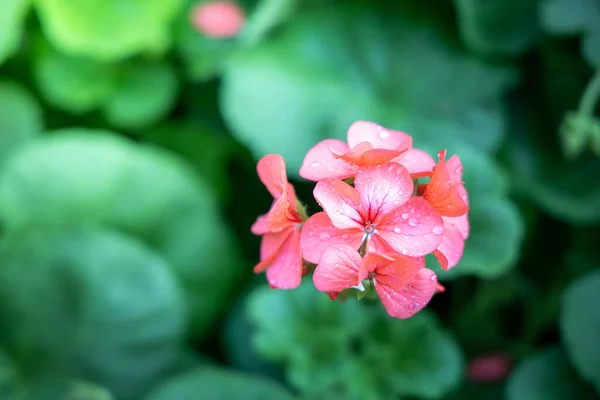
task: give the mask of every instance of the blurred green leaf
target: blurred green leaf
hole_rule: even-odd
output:
[[[287,25],[285,32],[268,43],[244,52],[229,63],[224,76],[221,105],[224,116],[238,138],[251,148],[256,158],[268,153],[279,153],[285,157],[290,173],[296,175],[306,151],[320,140],[330,137],[344,138],[351,122],[361,119],[372,120],[390,128],[407,131],[414,136],[416,148],[428,143],[438,147],[461,140],[471,143],[475,148],[487,151],[497,149],[503,134],[503,112],[500,100],[501,92],[513,79],[512,71],[480,62],[463,54],[422,18],[411,17],[409,7],[381,14],[338,6],[334,11],[325,9],[320,12],[300,15]]]
[[[84,382],[76,382],[71,388],[65,398],[65,400],[113,400],[113,396],[105,389],[96,385],[90,383]]]
[[[0,218],[8,230],[39,224],[61,225],[67,223],[81,225],[100,225],[116,228],[140,238],[165,257],[181,279],[187,293],[192,312],[193,332],[198,333],[205,330],[225,304],[241,266],[233,239],[228,228],[219,214],[213,193],[189,167],[173,156],[151,146],[139,146],[121,137],[104,132],[74,129],[54,133],[38,140],[23,148],[0,173]]]
[[[386,315],[380,305],[374,306],[350,299],[343,303],[330,301],[327,296],[315,290],[311,283],[305,282],[296,291],[280,291],[261,288],[251,295],[247,304],[249,316],[256,328],[253,341],[258,352],[268,359],[285,363],[288,380],[301,391],[306,399],[386,399],[401,396],[419,396],[425,398],[439,398],[456,386],[461,377],[463,360],[461,352],[454,339],[442,330],[433,316],[425,312],[408,320],[395,320]]]
[[[252,12],[249,16],[241,33],[241,41],[252,44],[257,42],[274,27],[291,16],[298,6],[299,0],[258,0]]]
[[[3,0],[0,4],[0,65],[17,50],[23,31],[24,21],[31,4],[31,0]]]
[[[464,42],[471,50],[488,55],[502,55],[515,56],[527,51],[539,37],[539,29],[537,17],[538,0],[454,0],[457,11],[460,31]]]
[[[99,107],[106,102],[110,95],[115,91],[117,84],[117,76],[118,70],[117,65],[93,59],[61,54],[46,44],[40,44],[34,62],[34,73],[40,91],[48,103],[58,108],[75,113],[82,113],[90,111]]]
[[[600,393],[600,310],[596,306],[600,300],[600,269],[581,277],[569,286],[565,291],[562,298],[559,324],[562,338],[570,358],[578,372],[595,386],[597,392]]]
[[[514,370],[508,381],[506,389],[506,400],[544,400],[587,399],[591,400],[595,398],[591,392],[580,380],[572,369],[562,348],[554,347],[542,351],[522,361]]]
[[[209,128],[203,124],[193,123],[166,123],[157,127],[143,137],[145,141],[173,151],[190,163],[198,172],[219,194],[219,199],[228,199],[232,187],[228,166],[233,156],[241,152],[242,148],[230,135]]]
[[[131,129],[142,128],[155,123],[164,117],[171,109],[176,101],[178,86],[177,78],[174,71],[168,63],[152,63],[150,64],[133,64],[126,67],[120,75],[116,89],[108,99],[104,112],[107,120],[113,126],[124,129]]]
[[[42,230],[38,228],[5,237],[0,248],[0,282],[2,339],[25,377],[43,374],[64,374],[66,380],[78,375],[106,387],[120,399],[135,399],[144,393],[171,368],[178,354],[179,346],[185,334],[185,311],[182,293],[169,268],[161,257],[134,239],[112,232],[100,230],[75,230],[58,233]]]
[[[42,111],[34,98],[25,90],[19,85],[7,82],[0,81],[0,165],[3,164],[10,153],[16,147],[25,143],[40,133],[43,127],[43,120]]]
[[[559,35],[565,35],[580,34],[583,36],[582,45],[583,56],[591,65],[600,66],[600,5],[597,0],[544,0],[541,5],[540,15],[542,24],[548,32]]]
[[[174,378],[162,384],[145,399],[148,400],[205,399],[232,400],[238,399],[251,400],[290,400],[294,398],[287,390],[272,382],[250,375],[216,368],[204,367]]]
[[[80,0],[76,2],[69,0],[35,0],[39,18],[45,35],[56,48],[68,54],[84,56],[101,60],[115,60],[146,52],[154,53],[163,51],[168,47],[170,40],[169,33],[170,25],[184,0],[129,0],[125,2],[121,0]]]

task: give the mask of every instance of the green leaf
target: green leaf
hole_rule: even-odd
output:
[[[201,398],[226,400],[230,399],[261,400],[290,400],[294,398],[289,392],[280,386],[267,380],[250,375],[222,369],[204,367],[171,379],[161,385],[145,399],[148,400],[200,399]]]
[[[586,399],[591,400],[595,398],[589,389],[581,382],[572,369],[564,352],[561,348],[556,347],[547,349],[524,360],[516,367],[509,379],[506,388],[506,400],[543,400]]]
[[[150,64],[135,64],[128,66],[122,72],[116,89],[108,99],[104,111],[107,120],[113,126],[125,129],[139,129],[155,123],[164,117],[172,108],[176,100],[178,88],[177,78],[171,66],[165,63],[152,63]]]
[[[0,164],[4,163],[9,155],[16,147],[25,143],[33,138],[42,130],[43,124],[42,111],[34,98],[26,91],[21,86],[11,83],[0,81]]]
[[[507,1],[503,0],[454,0],[457,11],[461,36],[466,45],[473,51],[489,55],[502,55],[515,56],[521,54],[531,48],[539,37],[539,28],[537,18],[538,0]]]
[[[117,60],[137,54],[150,52],[154,53],[163,51],[168,47],[170,39],[169,34],[170,25],[184,0],[130,0],[126,2],[119,0],[106,0],[99,2],[95,0],[82,0],[75,2],[68,0],[35,0],[39,18],[45,35],[56,48],[66,53],[104,60]]]
[[[559,324],[561,332],[561,336],[573,364],[582,377],[593,384],[599,394],[600,392],[600,343],[598,339],[600,335],[600,310],[595,306],[600,299],[600,270],[596,270],[578,279],[567,288],[562,296]]]
[[[0,65],[17,50],[22,36],[24,21],[30,6],[31,0],[4,0],[0,5]]]
[[[597,0],[545,0],[541,5],[541,9],[540,16],[543,27],[550,33],[561,35],[581,34],[583,36],[582,45],[582,50],[584,57],[591,65],[600,66],[600,7]]]
[[[48,103],[60,109],[75,113],[82,113],[90,111],[99,107],[106,102],[110,95],[116,90],[118,69],[116,65],[91,58],[86,58],[62,54],[45,44],[40,44],[34,63],[34,71],[36,80],[41,93]]]
[[[61,226],[65,224],[109,226],[140,238],[165,257],[181,279],[187,293],[192,315],[193,332],[197,333],[206,330],[223,306],[236,279],[241,264],[230,231],[219,214],[213,194],[208,187],[189,167],[173,156],[153,147],[137,145],[121,137],[105,132],[77,129],[55,132],[30,144],[17,153],[0,173],[0,218],[5,228],[11,231],[37,224]]]
[[[25,376],[37,376],[44,374],[64,373],[67,380],[76,375],[106,387],[120,399],[135,399],[144,393],[171,368],[177,357],[179,346],[185,334],[185,314],[182,292],[170,269],[162,258],[135,239],[114,232],[98,230],[47,231],[39,227],[5,237],[0,248],[0,295],[2,299],[0,309],[1,333],[4,344]]]
[[[65,398],[65,400],[114,400],[113,396],[105,389],[96,385],[90,383],[84,382],[75,382],[72,386]]]
[[[463,361],[462,354],[454,339],[442,330],[433,316],[425,312],[408,320],[395,320],[385,314],[381,306],[374,306],[365,300],[358,302],[351,298],[343,303],[331,301],[325,294],[317,292],[311,283],[304,282],[296,291],[271,291],[263,287],[251,295],[247,303],[247,312],[256,329],[253,339],[255,349],[267,359],[285,363],[288,380],[308,399],[376,399],[403,396],[417,396],[427,398],[438,398],[453,389],[461,378]]]
[[[291,16],[298,6],[299,0],[258,0],[256,5],[246,22],[240,37],[242,42],[251,44],[256,43],[271,30],[276,26]]]
[[[451,44],[424,18],[411,16],[411,9],[399,9],[380,14],[338,6],[334,11],[325,9],[318,13],[298,15],[276,39],[242,53],[229,63],[224,76],[221,107],[226,120],[239,139],[251,148],[256,158],[268,153],[280,153],[286,159],[290,174],[296,175],[306,152],[320,140],[331,137],[344,139],[349,125],[359,119],[372,120],[391,128],[406,131],[413,135],[415,146],[420,147],[428,143],[438,148],[462,139],[471,143],[478,149],[488,151],[498,148],[503,132],[503,112],[500,101],[501,93],[513,77],[510,70],[482,63],[462,53]]]

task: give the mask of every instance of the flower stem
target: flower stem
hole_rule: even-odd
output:
[[[600,68],[596,70],[596,71],[590,82],[587,85],[581,98],[579,105],[579,112],[585,115],[589,116],[593,116],[597,100],[600,96]]]

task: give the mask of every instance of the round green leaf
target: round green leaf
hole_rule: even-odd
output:
[[[575,367],[584,379],[592,383],[595,387],[600,394],[600,311],[595,306],[600,299],[600,270],[595,271],[583,276],[570,285],[565,291],[562,298],[559,323],[562,339],[568,352],[569,356]]]
[[[323,293],[318,292],[310,282],[306,281],[295,291],[273,291],[263,287],[251,295],[247,302],[247,313],[256,330],[252,338],[255,350],[267,359],[284,363],[288,381],[296,387],[306,399],[377,399],[404,396],[416,396],[426,398],[439,398],[454,388],[462,376],[463,356],[455,340],[442,330],[432,315],[424,312],[408,320],[399,321],[388,316],[380,305],[367,304],[367,300],[358,301],[333,302]]]
[[[58,108],[75,113],[81,113],[90,111],[102,105],[116,88],[117,69],[115,65],[90,58],[86,58],[61,54],[47,45],[41,45],[36,57],[34,67],[35,76],[41,93],[49,103]]]
[[[169,31],[170,25],[182,4],[182,0],[129,0],[125,2],[121,0],[80,0],[76,2],[69,0],[35,0],[39,18],[46,36],[56,48],[68,53],[105,60],[120,59],[143,52],[154,52],[163,51],[169,44]]]
[[[587,399],[591,400],[595,398],[589,389],[580,380],[572,369],[564,352],[561,348],[550,348],[525,359],[515,369],[509,379],[506,388],[506,400],[553,400],[576,399]]]
[[[458,16],[460,32],[464,42],[471,50],[485,54],[512,55],[518,55],[528,50],[539,37],[539,28],[537,20],[538,0],[507,1],[499,0],[454,0]]]
[[[444,39],[425,18],[411,18],[411,9],[405,6],[383,14],[372,13],[343,7],[299,16],[286,26],[286,31],[270,42],[256,47],[233,59],[226,69],[222,90],[222,111],[233,132],[259,157],[268,153],[278,153],[284,156],[292,174],[296,174],[306,151],[324,138],[345,138],[347,129],[353,121],[361,119],[372,120],[391,128],[406,131],[413,135],[416,148],[428,143],[440,146],[464,139],[482,151],[496,149],[502,137],[504,126],[500,95],[512,76],[510,71],[482,63],[462,53]],[[395,20],[386,22],[392,14]]]
[[[204,367],[174,378],[164,383],[148,396],[146,400],[202,399],[200,398],[226,400],[230,399],[259,400],[290,400],[294,398],[287,390],[272,382],[254,376],[221,369]]]
[[[68,377],[77,375],[106,387],[120,399],[137,399],[171,368],[177,357],[180,343],[185,335],[185,313],[181,290],[171,271],[162,258],[136,240],[117,233],[100,230],[80,230],[52,232],[37,228],[6,237],[1,246],[0,291],[2,300],[0,308],[3,342],[21,369],[30,376],[61,371]]]
[[[176,75],[172,68],[167,63],[155,63],[153,64],[135,64],[127,67],[122,73],[116,89],[108,99],[104,111],[106,118],[111,125],[125,129],[131,129],[142,128],[157,122],[169,112],[175,103],[178,87]]]
[[[0,65],[4,62],[17,48],[21,39],[24,21],[30,6],[31,0],[3,0],[0,5]]]
[[[0,81],[0,164],[3,164],[11,151],[17,146],[27,142],[41,131],[43,126],[42,111],[39,107],[36,101],[29,93],[19,86],[15,84]]]
[[[191,304],[193,330],[197,333],[206,329],[224,304],[241,265],[230,231],[220,216],[212,192],[187,165],[164,151],[148,146],[137,145],[121,137],[104,132],[73,129],[46,136],[22,148],[0,173],[0,219],[9,231],[37,224],[61,226],[65,224],[109,226],[137,236],[163,255],[182,280]]]
[[[583,34],[582,47],[583,55],[590,64],[596,66],[600,66],[600,7],[598,7],[597,1],[579,0],[547,0],[540,3],[541,11],[540,13],[542,24],[548,32],[561,35],[568,34]]]

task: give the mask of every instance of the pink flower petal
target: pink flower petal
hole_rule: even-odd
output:
[[[293,213],[287,192],[284,192],[273,204],[266,216],[266,226],[269,232],[277,232],[297,223],[301,220],[294,211]]]
[[[257,219],[251,227],[251,232],[255,235],[263,235],[268,232],[268,229],[266,223],[266,215],[262,215],[257,218]]]
[[[337,157],[332,153],[341,154],[345,154],[349,149],[348,145],[339,140],[333,139],[327,139],[318,143],[312,148],[308,152],[305,157],[299,173],[302,178],[313,181],[318,181],[322,179],[329,178],[346,179],[354,176],[357,169],[355,165],[350,164],[343,160]]]
[[[450,159],[446,161],[446,167],[451,181],[458,182],[462,181],[463,167],[462,163],[458,155],[453,155]]]
[[[303,263],[300,245],[300,233],[299,229],[292,229],[291,233],[281,247],[277,250],[276,255],[267,269],[266,275],[270,286],[279,289],[292,289],[297,288],[300,284],[302,276],[302,269]]]
[[[310,217],[305,223],[302,228],[301,235],[301,246],[304,259],[311,263],[316,264],[319,262],[321,255],[326,248],[334,245],[347,244],[358,250],[362,242],[364,233],[363,229],[353,229],[341,230],[334,227],[328,215],[324,212],[319,212]]]
[[[402,132],[387,129],[375,123],[366,121],[357,121],[350,126],[347,133],[347,137],[348,145],[352,148],[363,142],[369,142],[376,149],[385,149],[403,152],[410,148],[412,144],[412,137]]]
[[[419,270],[425,266],[425,262],[424,257],[411,257],[394,254],[388,254],[392,260],[386,262],[373,256],[367,259],[370,254],[376,255],[378,253],[370,253],[365,256],[365,264],[369,272],[374,272],[378,283],[396,291],[400,291],[406,287],[412,280]],[[375,258],[375,262],[371,261]]]
[[[463,255],[464,247],[464,241],[459,230],[454,227],[445,224],[443,238],[438,248],[433,253],[438,260],[441,266],[444,270],[448,270],[457,265]]]
[[[412,196],[408,202],[394,210],[393,213],[388,214],[377,226],[375,234],[381,236],[396,252],[413,257],[418,257],[423,256],[431,252],[437,248],[441,242],[443,233],[443,221],[438,211],[422,197]]]
[[[219,39],[232,37],[239,33],[243,26],[246,19],[243,9],[234,1],[221,0],[223,1],[212,1],[201,3],[195,6],[191,13],[191,17],[193,25],[198,31],[209,37]]]
[[[378,281],[375,282],[375,288],[382,303],[389,315],[396,318],[404,319],[409,318],[426,306],[436,292],[437,284],[437,278],[434,272],[426,268],[421,268],[412,279],[409,285],[398,291]]]
[[[384,216],[405,203],[410,199],[413,191],[413,182],[407,170],[402,165],[395,163],[388,163],[383,165],[374,167],[363,167],[358,170],[355,179],[355,187],[360,196],[366,218],[373,223]]]
[[[260,179],[274,198],[278,199],[287,188],[288,182],[287,178],[285,162],[281,156],[277,154],[269,154],[260,159],[257,165],[257,171]]]
[[[262,236],[260,251],[260,263],[254,267],[254,272],[259,273],[265,270],[271,263],[276,256],[279,249],[290,235],[292,232],[292,228],[279,232],[266,234]]]
[[[470,231],[470,226],[468,218],[468,213],[458,217],[442,217],[444,224],[444,228],[448,227],[452,227],[458,229],[464,241],[468,238]]]
[[[360,270],[361,257],[355,247],[344,244],[327,247],[323,252],[313,274],[313,281],[317,290],[324,292],[340,292],[351,287],[359,285],[369,272]]]
[[[430,180],[426,187],[423,197],[433,205],[443,216],[456,217],[463,215],[468,211],[468,206],[462,198],[466,191],[461,191],[462,186],[462,182],[452,179],[449,168],[444,159],[446,154],[445,149],[439,153],[439,161],[435,168]],[[458,170],[459,168],[462,175],[462,167],[457,164],[458,157],[453,162],[455,169],[451,172],[455,177],[459,174]]]
[[[357,191],[351,186],[341,180],[333,179],[323,179],[318,182],[313,192],[315,198],[324,210],[329,216],[333,225],[338,229],[359,228],[363,227],[363,220],[360,211],[362,208],[360,197]]]
[[[429,154],[422,150],[414,148],[410,148],[392,161],[402,164],[402,165],[406,167],[410,174],[414,177],[430,176],[433,172],[433,168],[436,164],[433,158]]]
[[[344,154],[336,154],[334,151],[334,156],[346,161],[349,163],[354,164],[360,167],[363,166],[371,166],[383,164],[397,157],[400,153],[399,151],[386,149],[373,149],[373,146],[368,142],[362,142],[357,145]]]

